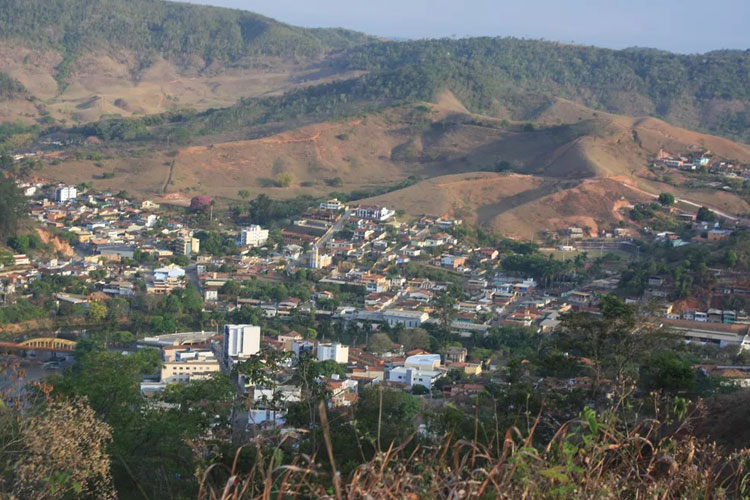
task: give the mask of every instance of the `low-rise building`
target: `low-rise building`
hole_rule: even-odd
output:
[[[443,375],[443,371],[438,369],[441,365],[440,354],[420,354],[407,357],[402,366],[397,366],[390,369],[387,374],[389,381],[402,383],[410,387],[417,385],[423,386],[430,390],[432,389],[434,382],[438,380]]]
[[[387,323],[390,326],[395,326],[400,324],[407,328],[412,328],[419,327],[429,319],[429,313],[422,311],[416,311],[391,309],[385,311],[382,313],[383,321]]]

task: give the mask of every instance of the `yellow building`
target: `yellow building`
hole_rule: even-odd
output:
[[[167,362],[163,364],[161,372],[161,383],[175,383],[188,382],[191,380],[204,378],[212,373],[220,371],[220,366],[217,358],[209,358],[205,359],[199,359],[184,361]]]

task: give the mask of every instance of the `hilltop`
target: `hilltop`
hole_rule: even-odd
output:
[[[327,55],[374,39],[365,35],[342,29],[305,29],[290,26],[250,12],[157,0],[110,0],[106,1],[60,0],[49,2],[38,0],[0,0],[0,70],[22,83],[35,99],[36,110],[29,110],[23,99],[5,100],[0,107],[0,121],[19,118],[25,121],[46,115],[68,122],[88,122],[110,114],[126,116],[153,113],[175,108],[195,107],[199,109],[231,105],[240,97],[280,91],[309,81],[326,81],[329,73],[314,65]]]
[[[514,38],[479,38],[392,42],[341,29],[307,29],[290,26],[251,12],[153,0],[114,0],[90,2],[82,0],[40,1],[0,0],[0,70],[19,82],[29,91],[23,98],[7,99],[0,106],[0,120],[21,119],[28,122],[42,117],[68,125],[93,121],[105,116],[135,116],[187,109],[203,110],[234,105],[240,98],[276,95],[313,85],[315,95],[344,93],[373,105],[385,98],[432,101],[447,89],[471,112],[514,121],[544,121],[554,114],[561,98],[576,106],[617,114],[659,117],[674,125],[749,142],[750,54],[746,51],[719,51],[697,55],[682,55],[650,49],[617,50]],[[343,86],[319,85],[345,79]]]

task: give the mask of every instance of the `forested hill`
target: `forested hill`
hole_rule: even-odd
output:
[[[69,59],[76,57],[81,51],[106,48],[130,50],[142,58],[156,53],[170,59],[184,59],[195,55],[207,61],[232,62],[247,56],[265,55],[307,57],[316,57],[332,51],[348,48],[372,39],[362,34],[341,29],[305,29],[290,26],[250,12],[158,0],[0,0],[0,38],[43,49],[48,48],[61,51]]]
[[[531,119],[544,103],[544,96],[556,96],[573,100],[593,108],[621,114],[657,116],[675,124],[750,142],[750,51],[720,51],[699,55],[682,55],[651,49],[614,50],[549,42],[503,38],[472,38],[455,40],[447,39],[394,43],[373,43],[351,49],[335,62],[341,68],[374,71],[390,71],[403,67],[420,68],[421,72],[433,75],[458,96],[464,104],[474,111],[491,114],[508,113],[519,119]]]

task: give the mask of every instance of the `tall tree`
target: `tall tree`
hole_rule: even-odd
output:
[[[19,226],[28,212],[28,205],[23,193],[18,187],[14,179],[0,175],[0,236],[3,240],[8,237],[16,235]]]

